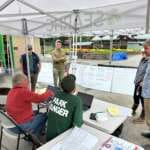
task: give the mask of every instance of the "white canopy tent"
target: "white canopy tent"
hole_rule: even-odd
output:
[[[51,36],[56,33],[64,34],[67,33],[73,33],[77,30],[79,34],[85,31],[98,31],[107,29],[112,30],[122,29],[129,28],[145,28],[146,24],[146,16],[147,0],[141,0],[143,1],[135,0],[93,0],[95,1],[87,0],[71,0],[73,1],[65,0],[54,0],[56,1],[48,0],[0,0],[0,32],[6,34],[13,34],[22,35],[22,18],[27,22],[28,30],[28,34],[43,37],[47,37]]]

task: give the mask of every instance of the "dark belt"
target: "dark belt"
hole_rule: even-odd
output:
[[[54,64],[62,64],[60,63],[65,64],[62,62],[54,62]]]

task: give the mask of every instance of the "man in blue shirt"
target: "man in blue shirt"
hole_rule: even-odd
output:
[[[41,66],[40,60],[38,56],[35,52],[32,51],[32,46],[30,45],[29,44],[27,48],[28,48],[29,64],[30,71],[31,81],[31,90],[34,91],[35,91],[36,81],[37,83],[38,74],[40,70]],[[21,64],[23,73],[28,76],[28,71],[27,64],[26,53],[22,55],[21,56],[20,62]]]

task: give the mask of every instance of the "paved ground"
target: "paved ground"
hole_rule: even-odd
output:
[[[150,144],[150,139],[147,139],[141,136],[140,134],[143,130],[147,128],[146,124],[133,124],[132,122],[132,118],[128,118],[125,122],[124,125],[123,132],[122,130],[121,138],[125,139],[129,141],[139,145]],[[102,100],[117,104],[124,106],[131,107],[132,105],[132,97],[127,95],[118,94],[105,92],[103,91],[99,91],[90,89],[86,89],[82,87],[78,87],[80,90],[85,92],[93,94],[96,97]],[[141,56],[137,55],[139,56],[130,56],[128,60],[116,62],[112,62],[112,64],[128,66],[137,66]],[[82,60],[78,60],[78,62],[84,63],[88,63],[89,65],[89,62],[94,65],[99,64],[108,64],[108,61],[104,61]],[[6,138],[4,138],[4,143],[2,144],[6,146],[4,147],[9,147],[10,150],[14,150],[15,148],[15,142],[10,141]],[[31,143],[25,142],[24,141],[21,145],[20,150],[30,150],[31,148]],[[150,146],[147,146],[146,150],[150,150]],[[47,57],[46,61],[50,61],[49,57]],[[139,115],[140,109],[140,108],[139,108],[138,113]]]

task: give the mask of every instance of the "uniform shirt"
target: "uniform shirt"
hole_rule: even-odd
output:
[[[57,50],[57,49],[53,51],[52,54],[53,63],[53,67],[58,70],[64,70],[65,68],[65,64],[64,64],[66,61],[66,57],[65,52],[60,49],[61,50]]]
[[[77,96],[62,92],[62,91],[58,92],[57,92],[49,107],[50,111],[48,114],[48,118],[47,135],[47,140],[50,140],[58,135],[62,133],[68,129],[74,126],[78,126],[79,127],[81,126],[83,122],[83,118],[82,118],[83,113],[81,99]]]
[[[38,103],[44,101],[49,97],[53,95],[54,94],[50,91],[46,91],[45,93],[41,94],[37,94],[31,91],[27,88],[19,86],[16,86],[11,89],[8,94],[6,104],[6,110],[9,115],[17,122],[15,123],[21,124],[27,122],[31,120],[33,116],[32,103]]]

